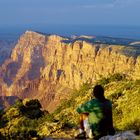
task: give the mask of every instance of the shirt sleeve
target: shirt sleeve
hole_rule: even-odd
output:
[[[90,101],[86,102],[86,103],[81,105],[77,108],[77,112],[80,113],[90,113],[91,111],[91,105],[92,105],[91,101]]]
[[[80,105],[77,109],[78,114],[79,113],[83,113],[86,112],[85,107],[85,105],[81,104],[83,105]]]

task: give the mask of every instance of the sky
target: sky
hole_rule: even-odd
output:
[[[50,34],[70,35],[74,34],[79,35],[83,34],[86,35],[95,35],[114,36],[119,37],[138,38],[140,39],[140,0],[0,0],[0,38],[2,37],[7,38],[7,36],[14,37],[14,36],[18,37],[27,30],[31,30],[35,31],[44,32]]]
[[[9,26],[36,25],[59,24],[64,25],[87,25],[85,24],[92,25],[122,25],[139,26],[140,24],[140,20],[139,16],[140,10],[140,0],[0,0],[0,26]]]

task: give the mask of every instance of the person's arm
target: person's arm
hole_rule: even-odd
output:
[[[80,113],[85,113],[86,111],[86,109],[84,108],[86,108],[84,104],[80,105],[77,109],[77,111],[80,115]]]

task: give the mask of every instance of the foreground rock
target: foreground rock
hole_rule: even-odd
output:
[[[124,131],[126,132],[119,133],[113,136],[106,136],[99,139],[100,140],[136,140],[140,139],[140,137],[136,136],[133,132],[129,131]]]

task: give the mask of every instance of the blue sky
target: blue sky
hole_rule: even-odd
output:
[[[63,24],[84,25],[88,24],[93,25],[124,25],[139,26],[140,24],[140,0],[0,0],[0,26],[9,26],[36,25],[58,24]]]

